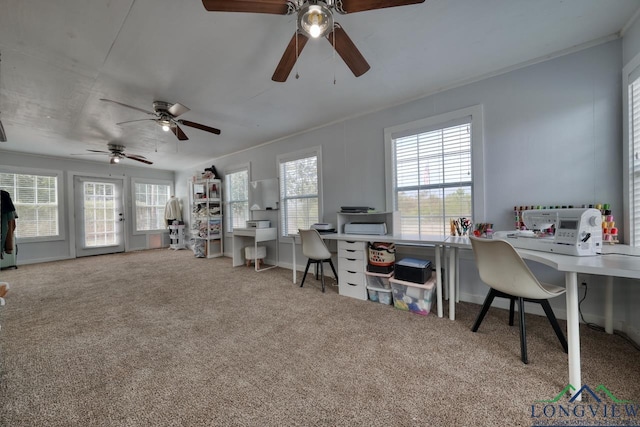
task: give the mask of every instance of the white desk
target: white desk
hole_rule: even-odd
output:
[[[523,258],[544,264],[565,273],[566,300],[567,310],[567,326],[569,382],[577,391],[581,389],[580,340],[579,331],[579,301],[577,275],[578,273],[606,276],[605,323],[605,328],[609,333],[613,333],[613,277],[640,279],[640,249],[630,247],[626,245],[605,245],[602,250],[604,254],[595,256],[575,256],[556,254],[548,252],[520,249],[515,248]],[[446,244],[450,246],[457,252],[459,248],[471,249],[470,240],[465,237],[456,237],[450,236]],[[456,279],[450,273],[449,278],[450,291],[454,291]],[[450,295],[450,300],[454,299]]]
[[[366,242],[382,242],[393,243],[400,246],[435,247],[435,260],[437,299],[437,313],[438,317],[443,317],[442,287],[441,266],[441,250],[448,236],[436,235],[430,235],[420,238],[413,235],[365,235],[334,233],[321,233],[321,237],[325,240],[336,240]],[[296,271],[296,236],[292,236],[293,281],[295,284],[297,280]],[[450,301],[455,294],[450,294]]]
[[[277,228],[273,227],[268,228],[233,228],[233,267],[244,265],[243,248],[249,244],[253,243],[255,252],[253,253],[257,254],[257,247],[259,242],[261,242],[277,240]],[[276,267],[278,262],[278,245],[276,242],[276,257],[274,265],[264,268],[258,268],[258,261],[255,262],[255,271],[264,271]]]

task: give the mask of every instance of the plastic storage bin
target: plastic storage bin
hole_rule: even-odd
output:
[[[390,305],[392,302],[392,292],[390,288],[386,288],[382,286],[374,284],[369,284],[371,285],[367,285],[367,290],[370,301],[379,302],[383,304]]]
[[[366,271],[365,273],[366,277],[367,285],[377,286],[382,287],[386,289],[390,289],[390,284],[389,279],[393,276],[393,272],[385,274]]]
[[[435,278],[433,275],[425,284],[420,284],[399,280],[391,277],[390,281],[395,308],[406,311],[408,311],[424,316],[428,315],[431,309],[433,297],[435,292]]]
[[[432,270],[433,270],[431,261],[411,258],[403,258],[403,259],[395,263],[395,277],[399,280],[420,284],[426,283],[432,275]]]

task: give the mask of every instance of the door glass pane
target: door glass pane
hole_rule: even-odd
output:
[[[116,194],[115,185],[110,183],[84,182],[84,211],[85,247],[96,247],[113,245],[117,244],[117,229],[116,224],[117,218],[115,194]]]

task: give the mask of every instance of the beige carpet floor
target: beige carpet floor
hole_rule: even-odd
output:
[[[380,304],[339,296],[333,280],[323,295],[319,283],[310,274],[303,289],[291,282],[291,270],[276,268],[259,274],[246,267],[232,267],[230,258],[196,259],[191,252],[161,249],[24,266],[0,272],[0,280],[12,283],[5,306],[0,308],[0,426],[39,426],[529,426],[577,420],[575,413],[561,418],[544,415],[541,400],[555,398],[568,383],[567,359],[545,317],[527,315],[529,366],[520,363],[518,326],[508,327],[508,312],[493,308],[476,334],[469,331],[480,306],[466,303],[457,305],[457,321],[431,315],[423,317]],[[616,398],[640,402],[640,353],[624,339],[581,327],[583,383],[594,389],[603,384]],[[637,417],[607,418],[601,410],[614,402],[601,394],[602,403],[588,395],[582,405],[600,405],[597,417],[581,417],[582,422],[640,422]],[[546,409],[558,411],[557,406],[576,407],[564,396]]]

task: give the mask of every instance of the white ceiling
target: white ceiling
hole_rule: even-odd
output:
[[[355,78],[326,40],[309,40],[287,82],[275,83],[270,78],[295,30],[295,17],[261,14],[206,12],[200,0],[0,0],[0,117],[9,141],[0,144],[0,149],[66,157],[92,149],[105,151],[108,141],[125,145],[128,153],[144,155],[162,169],[181,170],[210,159],[349,117],[395,104],[572,49],[618,36],[640,8],[639,0],[428,0],[422,4],[335,16],[372,67],[363,77]],[[118,126],[116,122],[147,118],[143,113],[98,100],[104,97],[151,111],[154,99],[181,103],[192,109],[179,118],[222,129],[220,136],[183,126],[189,141],[179,141],[150,121]],[[106,156],[84,155],[83,160],[107,161]],[[144,165],[127,159],[128,164]]]

